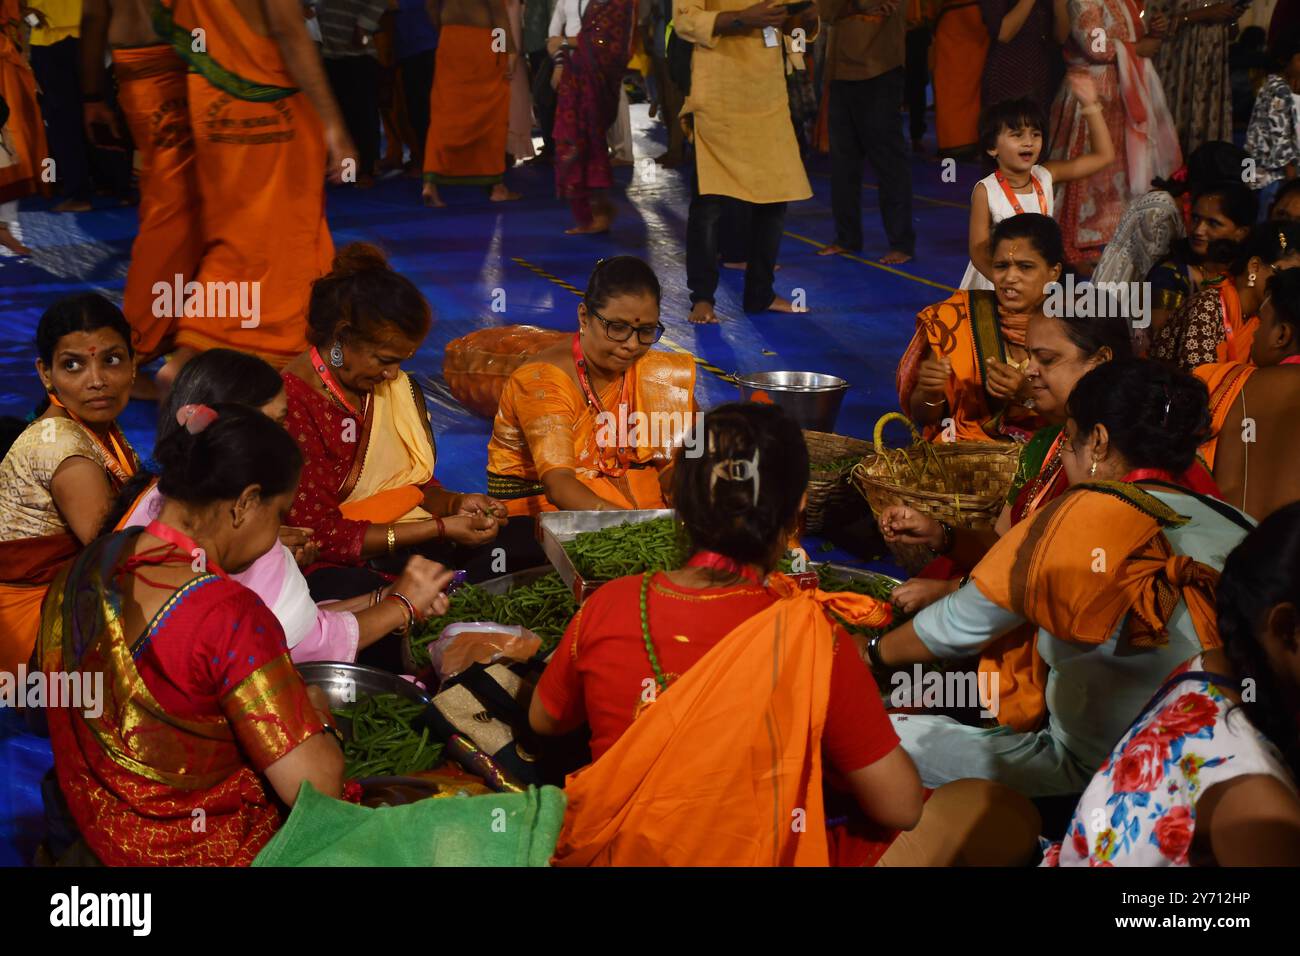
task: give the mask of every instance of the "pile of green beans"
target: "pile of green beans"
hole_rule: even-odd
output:
[[[475,585],[463,586],[451,596],[448,614],[427,620],[411,637],[412,656],[419,667],[427,666],[429,659],[428,647],[448,625],[463,622],[480,621],[527,627],[543,640],[537,656],[544,656],[558,643],[578,607],[572,593],[556,572],[551,572],[529,584],[514,588],[504,595],[494,595]]]
[[[564,545],[564,549],[580,575],[587,581],[603,581],[644,572],[679,568],[688,556],[679,537],[675,518],[665,517],[641,523],[625,524],[579,535]]]
[[[411,724],[425,710],[423,705],[395,694],[385,693],[364,698],[349,707],[339,708],[333,713],[351,721],[351,735],[344,745],[345,773],[348,780],[382,776],[402,776],[431,769],[440,761],[444,744],[430,741],[430,730],[426,727],[416,734]]]

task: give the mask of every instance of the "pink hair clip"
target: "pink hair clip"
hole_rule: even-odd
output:
[[[177,415],[177,423],[185,428],[192,435],[196,435],[217,419],[218,413],[210,407],[202,404],[187,404],[179,409]]]

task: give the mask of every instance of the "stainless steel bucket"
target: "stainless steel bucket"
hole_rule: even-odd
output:
[[[740,389],[742,401],[753,401],[755,394],[761,392],[773,403],[783,408],[802,428],[824,432],[834,432],[836,420],[849,383],[838,377],[819,373],[798,371],[774,371],[770,372],[739,373],[734,377]]]

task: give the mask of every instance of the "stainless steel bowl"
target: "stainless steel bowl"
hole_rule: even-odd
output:
[[[799,371],[773,371],[769,372],[739,373],[734,377],[740,389],[742,401],[752,401],[755,393],[761,391],[775,404],[781,407],[804,429],[833,433],[840,408],[849,383],[841,378],[819,373]]]
[[[357,664],[338,662],[310,662],[298,665],[298,669],[306,683],[319,687],[327,696],[332,710],[349,706],[366,697],[387,693],[395,694],[414,702],[430,706],[430,697],[412,682],[390,672]]]

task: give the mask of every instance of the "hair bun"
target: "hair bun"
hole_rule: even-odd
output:
[[[331,275],[337,277],[352,275],[367,271],[392,271],[385,253],[380,248],[370,243],[362,242],[353,242],[338,251],[333,261]]]

